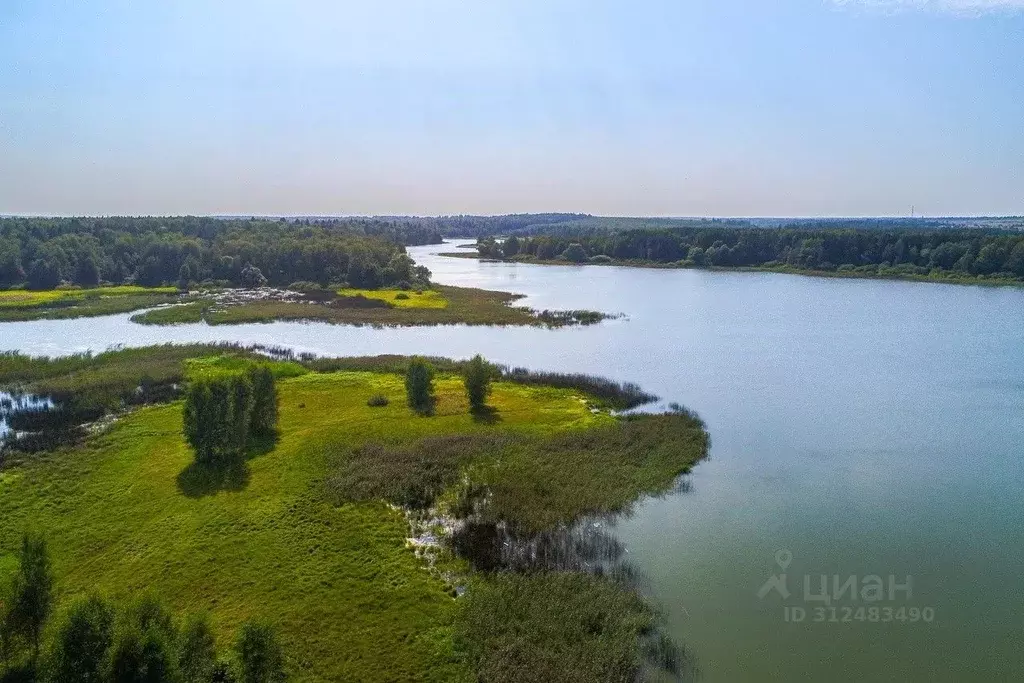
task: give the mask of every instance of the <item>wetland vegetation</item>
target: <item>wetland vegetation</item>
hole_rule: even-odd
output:
[[[641,495],[663,491],[706,454],[709,442],[702,421],[685,411],[617,418],[609,409],[651,399],[632,386],[578,376],[541,375],[472,361],[431,360],[432,411],[410,408],[407,397],[408,358],[394,356],[354,359],[313,358],[279,350],[213,346],[165,346],[50,359],[7,354],[0,358],[0,384],[53,397],[56,403],[73,395],[103,408],[106,418],[78,442],[30,453],[11,451],[0,470],[0,585],[8,586],[17,572],[19,546],[25,530],[46,533],[55,585],[55,608],[61,613],[93,593],[120,605],[149,590],[174,614],[210,613],[212,637],[225,644],[248,622],[271,624],[280,639],[286,671],[295,680],[379,679],[458,680],[630,680],[650,666],[680,674],[680,652],[658,636],[659,618],[623,572],[607,572],[601,563],[526,566],[486,560],[488,545],[464,540],[506,534],[524,548],[587,517],[621,511]],[[226,381],[227,406],[240,394],[231,377],[256,384],[253,367],[269,371],[279,399],[274,439],[244,453],[241,477],[191,486],[196,453],[185,436],[193,387]],[[224,425],[236,424],[226,408]]]

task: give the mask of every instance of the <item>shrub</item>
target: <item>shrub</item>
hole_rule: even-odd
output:
[[[383,407],[389,405],[389,399],[385,395],[381,394],[375,394],[368,399],[367,404],[370,407]]]
[[[434,369],[425,359],[418,357],[413,357],[409,364],[406,375],[406,387],[409,406],[418,412],[427,413],[432,409],[434,401],[434,388],[433,383]]]
[[[273,683],[285,680],[283,655],[274,630],[266,625],[247,622],[241,627],[235,647],[239,668],[238,680],[242,683]]]
[[[409,300],[410,296],[404,292],[400,292],[394,296],[395,300]]]
[[[463,374],[466,391],[471,410],[478,410],[483,408],[491,391],[491,379],[493,371],[489,364],[478,353],[466,366]]]

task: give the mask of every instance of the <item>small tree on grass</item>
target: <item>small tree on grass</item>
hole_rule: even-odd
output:
[[[224,466],[241,461],[253,437],[265,437],[275,434],[278,420],[276,384],[272,371],[263,365],[232,376],[221,376],[194,381],[187,390],[183,414],[183,431],[187,441],[192,446],[198,463],[210,466]]]
[[[241,627],[235,646],[240,683],[275,683],[285,680],[284,660],[281,648],[274,631],[270,626],[248,622]]]
[[[248,374],[252,387],[252,394],[251,431],[254,436],[261,437],[270,437],[276,433],[278,420],[278,397],[274,375],[270,368],[265,365],[260,365],[251,369]]]
[[[26,533],[23,537],[19,558],[20,562],[10,593],[10,604],[7,610],[5,629],[9,637],[18,636],[32,646],[33,662],[37,661],[39,652],[43,627],[52,610],[53,600],[53,582],[46,543],[41,537]]]
[[[483,408],[491,391],[491,366],[478,354],[471,359],[464,369],[464,381],[471,411],[476,411]]]
[[[407,371],[406,386],[409,405],[416,411],[426,413],[433,409],[434,397],[434,387],[433,383],[434,371],[432,365],[422,358],[416,357],[410,361]]]

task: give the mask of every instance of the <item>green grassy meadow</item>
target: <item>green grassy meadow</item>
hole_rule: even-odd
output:
[[[273,449],[248,461],[248,479],[234,490],[194,491],[178,482],[193,458],[181,435],[181,403],[144,407],[121,418],[109,431],[74,449],[49,454],[0,471],[0,548],[0,570],[13,570],[12,552],[25,528],[44,532],[51,548],[60,603],[94,589],[117,599],[152,590],[177,611],[210,611],[222,640],[247,618],[263,618],[279,627],[293,675],[299,680],[460,680],[469,677],[468,665],[452,648],[457,604],[444,580],[428,570],[406,546],[408,526],[402,513],[377,500],[339,505],[328,502],[323,485],[333,456],[369,439],[393,445],[433,435],[483,433],[497,428],[524,434],[549,435],[615,421],[605,413],[592,413],[583,398],[569,390],[496,384],[490,403],[501,418],[500,427],[473,420],[459,378],[440,378],[435,416],[417,417],[405,404],[403,380],[400,376],[366,372],[341,372],[328,374],[310,373],[280,381],[280,439]],[[380,392],[392,399],[388,407],[367,408],[366,398]]]

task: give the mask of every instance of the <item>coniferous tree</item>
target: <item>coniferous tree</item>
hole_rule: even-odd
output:
[[[23,535],[19,558],[19,568],[11,588],[10,603],[6,617],[6,629],[8,633],[19,636],[32,647],[33,661],[38,659],[43,628],[52,609],[53,601],[53,582],[46,542],[42,537],[27,533]]]
[[[410,362],[407,370],[406,383],[407,396],[409,405],[415,410],[422,413],[427,413],[432,410],[434,401],[434,388],[433,383],[434,369],[424,358],[414,357]]]
[[[248,374],[252,387],[252,408],[251,425],[252,435],[256,437],[271,437],[276,433],[278,418],[278,397],[274,375],[270,368],[264,365],[258,365],[250,370]]]
[[[471,411],[479,410],[483,408],[491,391],[491,368],[479,353],[472,358],[466,366],[464,372],[464,382]]]

